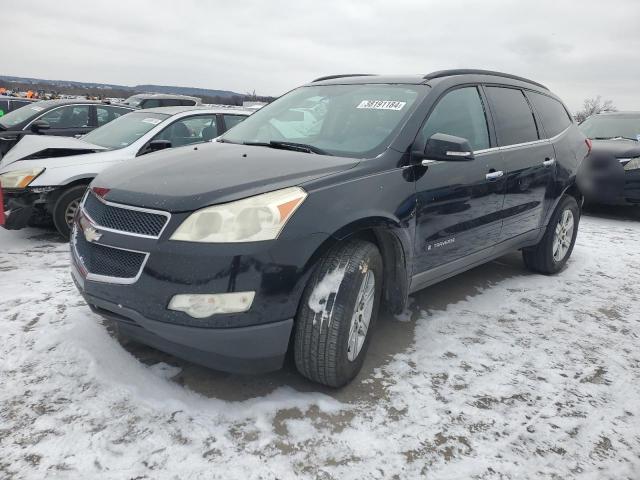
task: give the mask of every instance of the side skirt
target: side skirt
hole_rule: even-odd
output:
[[[459,259],[424,272],[419,273],[411,277],[409,293],[413,293],[434,284],[480,265],[491,261],[512,251],[532,246],[538,243],[539,239],[544,233],[544,229],[535,229],[528,232],[504,241],[493,246]]]

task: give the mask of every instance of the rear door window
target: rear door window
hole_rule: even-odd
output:
[[[498,141],[501,146],[505,146],[530,142],[535,141],[539,139],[538,132],[533,113],[523,92],[519,89],[503,87],[486,87],[487,93],[495,119]]]
[[[162,106],[180,106],[181,104],[181,100],[179,99],[162,99],[161,102]]]
[[[145,108],[143,109],[160,107],[162,102],[158,99],[144,99],[140,104],[140,108]]]
[[[527,91],[527,94],[542,123],[545,132],[547,137],[554,137],[566,129],[573,122],[563,105],[558,101],[548,96],[534,92]]]
[[[225,126],[227,130],[233,127],[243,121],[246,117],[247,116],[225,114],[224,116],[224,120]]]
[[[97,122],[99,127],[111,121],[120,116],[130,112],[131,110],[119,107],[107,106],[97,106]]]
[[[456,136],[468,140],[473,150],[479,150],[489,148],[489,136],[485,111],[477,87],[464,87],[449,92],[441,99],[431,113],[421,132],[422,138],[425,143],[433,134],[440,133]]]

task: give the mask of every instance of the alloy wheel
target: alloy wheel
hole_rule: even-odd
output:
[[[555,262],[559,262],[563,260],[570,248],[574,232],[574,217],[571,210],[564,210],[555,228],[553,244],[553,258]]]
[[[355,309],[351,320],[348,341],[347,357],[349,361],[353,362],[358,356],[364,344],[367,334],[373,311],[375,295],[375,276],[371,270],[367,270],[362,281],[357,298]]]

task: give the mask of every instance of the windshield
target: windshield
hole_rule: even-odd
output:
[[[584,135],[591,139],[606,139],[622,137],[632,139],[638,141],[640,138],[640,114],[638,115],[611,115],[591,116],[578,126]]]
[[[36,103],[34,103],[5,114],[0,120],[0,124],[6,128],[10,128],[30,119],[40,114],[44,109],[44,107],[40,106]]]
[[[259,110],[221,137],[222,142],[268,144],[272,142],[287,142],[309,146],[308,151],[324,152],[334,155],[362,158],[373,156],[381,152],[407,116],[423,87],[415,85],[360,84],[356,85],[331,85],[302,87],[291,92]]]
[[[96,129],[81,138],[84,141],[110,149],[117,149],[126,147],[130,145],[163,121],[170,117],[169,115],[156,113],[135,112],[129,113],[117,118],[103,126]]]

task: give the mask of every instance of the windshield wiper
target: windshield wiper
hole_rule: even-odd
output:
[[[273,141],[268,142],[243,142],[243,145],[254,146],[263,146],[271,148],[295,151],[303,152],[308,153],[313,153],[323,155],[331,155],[324,150],[314,146],[306,144],[282,141]]]
[[[227,143],[234,144],[238,144],[237,142],[233,142],[225,139],[223,138],[218,138],[217,137],[216,142],[221,143]]]

